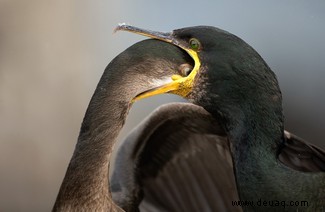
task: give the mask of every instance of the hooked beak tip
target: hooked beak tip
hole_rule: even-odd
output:
[[[119,23],[115,28],[113,31],[113,33],[117,33],[115,32],[122,30],[126,30],[127,29],[127,25],[128,27],[129,25],[125,23]]]

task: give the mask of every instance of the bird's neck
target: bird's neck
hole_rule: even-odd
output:
[[[69,165],[64,179],[60,189],[54,209],[62,209],[95,208],[101,204],[104,208],[97,208],[98,210],[110,208],[115,208],[116,206],[108,204],[113,204],[109,190],[108,177],[109,163],[112,151],[118,135],[124,123],[129,107],[129,101],[130,97],[126,95],[127,92],[122,92],[121,87],[108,82],[102,77],[91,100],[84,118],[74,153]]]
[[[279,144],[281,143],[284,131],[283,120],[283,113],[282,108],[281,97],[280,95],[276,98],[272,97],[252,98],[244,98],[243,102],[236,103],[228,102],[225,103],[221,102],[214,104],[215,101],[204,102],[206,110],[210,112],[220,123],[228,134],[228,137],[231,143],[234,157],[239,160],[250,156],[253,153],[250,151],[256,152],[261,151],[273,154],[276,154],[276,150]]]
[[[228,124],[227,128],[228,134],[229,139],[232,145],[233,156],[235,161],[240,162],[250,160],[254,157],[262,158],[268,155],[276,157],[277,150],[282,141],[283,137],[284,130],[282,116],[281,114],[277,115],[276,116],[276,112],[272,111],[266,112],[264,108],[262,112],[257,110],[253,111],[249,114],[241,114],[236,117],[242,117]]]
[[[264,107],[261,105],[259,106],[253,106],[254,109],[246,110],[235,109],[230,111],[232,114],[228,114],[230,118],[225,121],[229,140],[230,141],[234,167],[240,198],[246,198],[246,200],[255,200],[257,197],[253,191],[257,191],[262,188],[261,184],[267,184],[269,174],[275,172],[278,167],[277,158],[277,153],[279,146],[283,140],[283,132],[284,134],[282,109],[280,106],[273,108],[269,105]]]
[[[270,129],[264,130],[271,127],[264,124],[258,125],[254,123],[246,123],[244,128],[242,128],[243,125],[230,131],[228,136],[231,144],[231,149],[233,157],[234,162],[234,166],[238,175],[240,173],[246,175],[248,170],[249,171],[262,170],[266,163],[270,161],[275,162],[277,157],[278,149],[281,144],[283,140],[283,128],[279,126],[274,126],[278,129]],[[246,169],[248,166],[251,167],[251,170]]]

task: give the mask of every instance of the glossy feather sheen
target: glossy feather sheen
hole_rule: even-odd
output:
[[[112,184],[113,198],[122,207],[127,208],[130,203],[139,202],[141,211],[241,211],[242,207],[234,206],[231,201],[238,201],[237,187],[234,174],[230,149],[227,137],[215,119],[206,111],[202,108],[192,104],[182,103],[173,103],[159,108],[146,120],[137,127],[120,146],[116,160],[115,169],[111,180]],[[325,163],[323,151],[307,143],[289,132],[285,132],[285,145],[280,149],[279,161],[289,167],[298,171],[321,172]],[[296,162],[298,156],[304,161]],[[137,194],[130,192],[133,190],[138,190]]]
[[[260,55],[250,46],[237,36],[214,27],[206,26],[191,27],[175,30],[171,33],[160,33],[127,26],[128,31],[140,32],[145,35],[159,39],[166,40],[186,50],[190,50],[189,41],[195,39],[201,43],[201,47],[195,58],[199,60],[200,65],[194,80],[191,91],[186,97],[192,102],[203,107],[216,122],[219,129],[223,129],[222,135],[215,132],[211,134],[219,135],[211,140],[221,140],[229,142],[228,148],[222,148],[232,156],[233,166],[233,172],[228,171],[226,176],[235,176],[236,184],[232,181],[233,185],[237,190],[241,201],[254,203],[243,207],[243,211],[323,211],[325,204],[325,174],[323,170],[323,151],[305,143],[291,136],[287,139],[284,133],[284,116],[282,106],[282,96],[276,76]],[[117,160],[117,164],[124,168],[116,171],[114,188],[122,197],[119,202],[123,208],[135,202],[150,210],[154,210],[173,211],[219,211],[227,210],[233,211],[229,202],[224,202],[221,198],[210,198],[211,194],[218,197],[219,191],[224,191],[227,196],[232,191],[217,184],[217,180],[226,181],[231,179],[213,172],[215,166],[206,166],[206,161],[210,160],[219,164],[221,160],[213,157],[216,151],[204,133],[194,131],[212,125],[208,118],[205,123],[197,121],[192,113],[188,121],[176,121],[179,116],[184,116],[184,113],[174,113],[174,121],[158,119],[158,122],[148,122],[158,124],[144,125],[138,129],[145,132],[136,132],[135,137],[136,144],[132,145],[129,143],[124,146],[125,160]],[[292,206],[286,205],[293,201],[307,201],[307,206],[299,204]],[[285,202],[285,206],[271,204],[273,200]],[[176,132],[186,132],[181,135],[176,133],[173,137],[169,137],[171,129]],[[259,200],[266,201],[267,205],[256,205]],[[129,175],[125,175],[121,170],[128,170]],[[214,205],[213,199],[219,203]],[[194,140],[206,141],[202,143]],[[223,209],[217,207],[224,205]],[[192,128],[193,123],[197,128]],[[184,123],[182,128],[178,127]]]
[[[187,97],[194,103],[204,107],[218,122],[227,134],[234,163],[234,169],[239,197],[244,201],[257,201],[261,199],[268,201],[276,200],[289,202],[294,201],[307,201],[309,206],[298,205],[284,208],[280,206],[268,205],[262,208],[256,205],[245,207],[245,211],[323,211],[325,206],[325,172],[321,171],[323,150],[312,150],[309,145],[303,144],[299,141],[285,144],[284,125],[284,116],[282,106],[282,96],[276,76],[264,60],[253,48],[240,38],[228,32],[209,26],[195,26],[172,31],[177,43],[185,43],[190,38],[195,38],[199,40],[202,46],[198,54],[201,63],[201,67],[196,78],[193,88],[193,92]],[[288,156],[287,152],[297,147],[301,148],[296,156],[302,155],[307,152],[312,160],[310,171],[301,171],[304,162],[308,167],[307,159],[292,163],[291,159],[297,160],[292,153],[289,160],[285,160],[282,164],[278,158],[278,154],[282,151]],[[287,145],[283,150],[279,149]]]
[[[193,37],[200,40],[203,47],[197,57],[202,64],[195,79],[193,88],[187,98],[204,108],[190,104],[173,104],[161,107],[149,118],[140,125],[121,145],[115,163],[115,169],[109,184],[107,180],[111,153],[118,133],[122,127],[129,109],[131,99],[141,92],[152,89],[154,84],[165,80],[166,74],[172,76],[181,63],[194,62],[178,48],[151,41],[146,42],[154,52],[141,51],[141,46],[132,47],[120,55],[109,64],[100,81],[89,105],[81,129],[77,145],[58,195],[53,211],[122,211],[139,211],[247,211],[323,211],[325,203],[324,151],[306,143],[292,134],[283,132],[282,98],[276,77],[260,56],[247,44],[238,37],[217,28],[201,26],[175,30],[172,35],[181,43],[186,43],[186,39]],[[238,196],[244,201],[270,200],[289,201],[306,201],[311,205],[307,208],[297,207],[236,207],[232,201],[239,200]],[[129,86],[124,86],[120,83],[121,79]],[[113,201],[110,196],[109,187],[111,188]],[[164,46],[163,50],[158,48]]]

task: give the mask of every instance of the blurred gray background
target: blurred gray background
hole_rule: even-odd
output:
[[[58,0],[54,1],[38,0],[21,1],[17,0],[0,0],[0,211],[50,211],[54,202],[74,148],[83,116],[91,96],[106,65],[117,55],[129,46],[145,38],[134,34],[122,32],[112,34],[114,27],[120,22],[125,22],[144,28],[163,31],[194,25],[211,25],[219,27],[238,35],[254,47],[277,74],[283,93],[287,129],[304,138],[324,148],[325,144],[323,137],[325,128],[325,82],[325,1],[290,0],[282,1],[222,1],[140,1],[68,0]],[[168,101],[181,101],[177,97],[170,95],[163,95],[136,103],[131,111],[123,133],[128,131],[158,106]]]

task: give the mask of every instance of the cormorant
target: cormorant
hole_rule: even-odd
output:
[[[235,177],[235,184],[244,210],[249,211],[325,211],[325,152],[290,133],[284,131],[284,118],[282,106],[282,97],[276,76],[267,64],[255,50],[240,38],[226,31],[211,26],[198,26],[173,30],[170,34],[146,30],[123,24],[115,29],[130,31],[169,43],[182,49],[190,55],[194,62],[194,67],[191,71],[171,76],[172,81],[143,92],[135,97],[134,101],[157,94],[170,93],[180,95],[196,105],[173,105],[156,111],[152,118],[143,123],[121,147],[118,155],[116,169],[113,174],[112,185],[116,192],[116,197],[125,196],[128,200],[117,201],[122,206],[133,200],[134,196],[142,196],[144,204],[143,208],[150,210],[158,207],[158,211],[187,211],[188,207],[192,211],[214,211],[214,200],[217,205],[222,197],[213,188],[218,180],[222,182],[225,176]],[[220,154],[231,161],[225,160],[225,166],[220,169],[226,173],[218,175],[221,156],[216,154]],[[222,191],[227,192],[233,185],[225,185]],[[183,198],[190,200],[187,206],[182,203]],[[126,191],[129,185],[135,190]],[[198,195],[188,193],[198,191]],[[182,128],[182,122],[187,128]],[[204,168],[210,168],[211,173]],[[136,190],[137,195],[131,193]],[[235,199],[228,199],[229,203]],[[233,209],[239,208],[233,205]],[[127,174],[122,172],[128,170]],[[171,204],[166,206],[166,202]]]
[[[119,132],[123,125],[132,102],[133,97],[144,91],[161,85],[171,81],[171,76],[175,74],[180,74],[180,70],[191,69],[192,61],[188,55],[179,48],[157,40],[147,40],[138,43],[128,48],[109,63],[102,76],[92,97],[83,120],[75,150],[68,167],[53,209],[53,211],[123,211],[112,200],[109,190],[108,173],[110,161],[110,157]]]

